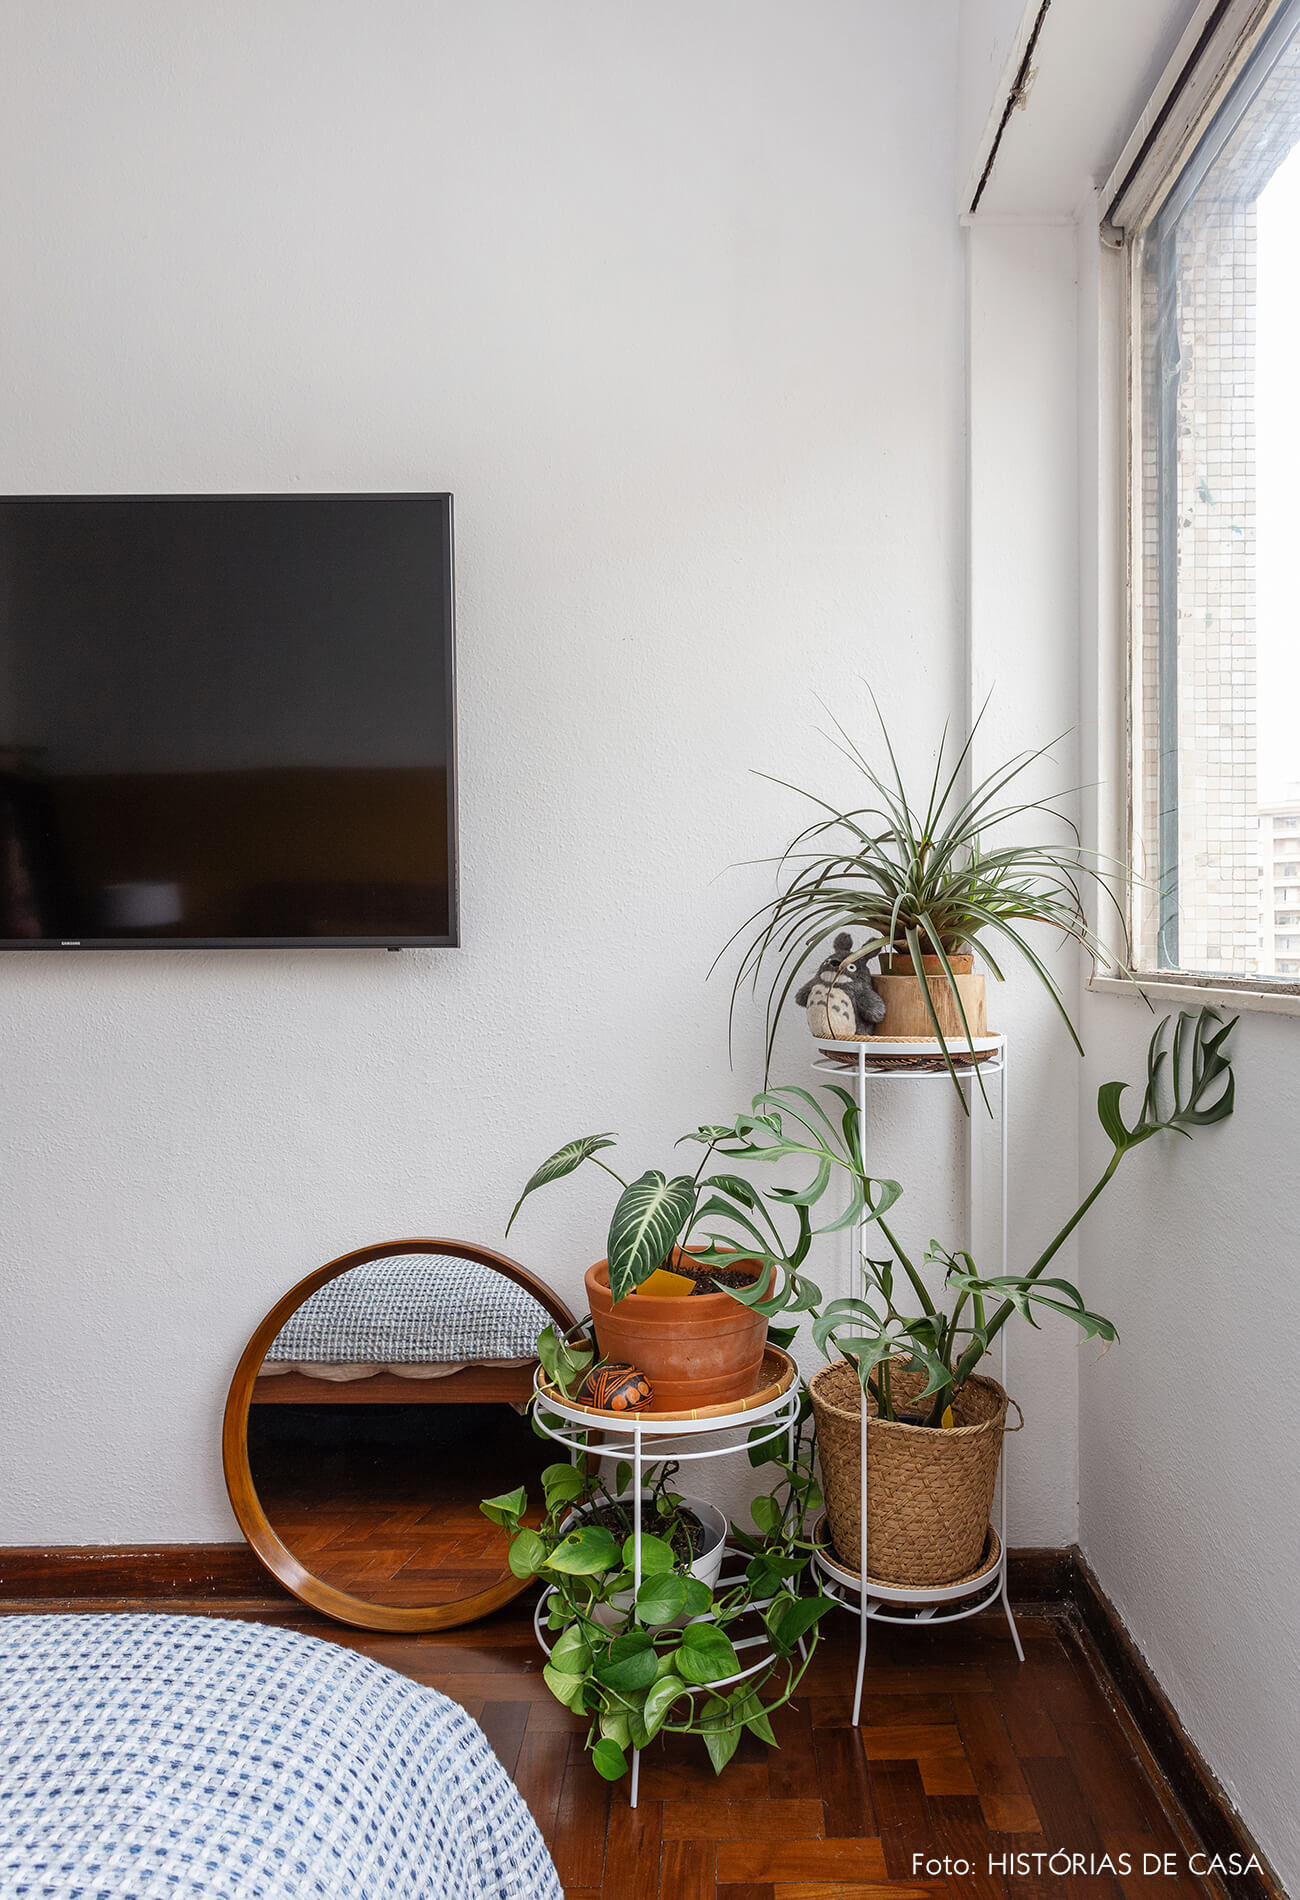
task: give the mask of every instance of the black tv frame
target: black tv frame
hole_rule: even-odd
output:
[[[394,951],[410,948],[455,948],[460,946],[460,897],[457,751],[458,742],[455,676],[454,506],[451,491],[411,491],[215,492],[206,493],[122,494],[116,492],[0,496],[0,505],[117,501],[168,503],[201,501],[258,502],[401,500],[431,501],[446,504],[447,558],[443,581],[443,604],[447,634],[444,682],[447,711],[447,792],[448,932],[444,935],[396,935],[356,937],[160,937],[45,939],[0,937],[0,951],[197,950],[360,949]]]

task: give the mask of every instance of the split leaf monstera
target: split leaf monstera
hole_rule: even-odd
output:
[[[1122,1098],[1129,1084],[1108,1081],[1098,1092],[1098,1117],[1113,1151],[1098,1181],[1029,1268],[1018,1274],[982,1276],[968,1252],[951,1252],[934,1240],[918,1261],[903,1247],[890,1217],[903,1192],[897,1181],[872,1178],[866,1170],[858,1107],[850,1092],[832,1083],[815,1093],[793,1085],[763,1091],[725,1134],[710,1130],[716,1152],[747,1164],[805,1162],[811,1175],[803,1187],[771,1187],[749,1204],[753,1218],[724,1209],[747,1230],[747,1251],[771,1262],[777,1273],[769,1296],[762,1298],[744,1288],[728,1289],[733,1297],[767,1315],[811,1312],[813,1338],[824,1353],[835,1351],[852,1361],[883,1418],[896,1418],[890,1368],[900,1360],[926,1373],[925,1387],[909,1404],[930,1403],[926,1424],[936,1425],[1008,1321],[1017,1314],[1036,1327],[1038,1312],[1052,1312],[1070,1319],[1086,1337],[1116,1340],[1115,1324],[1089,1309],[1076,1286],[1046,1270],[1128,1155],[1158,1133],[1192,1134],[1226,1119],[1234,1110],[1235,1082],[1225,1044],[1235,1023],[1206,1008],[1161,1021],[1149,1044],[1146,1085],[1134,1120],[1125,1120]],[[862,1222],[878,1230],[889,1254],[863,1258],[864,1296],[827,1301],[802,1269],[813,1238]],[[835,1184],[843,1186],[842,1204],[830,1220],[813,1228],[810,1215]],[[774,1213],[784,1207],[795,1214],[795,1233],[783,1236]]]

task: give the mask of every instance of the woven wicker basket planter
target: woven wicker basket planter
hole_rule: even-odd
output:
[[[997,1381],[971,1377],[953,1401],[955,1426],[947,1431],[880,1420],[868,1404],[868,1572],[881,1582],[906,1586],[944,1585],[968,1576],[978,1565],[988,1531],[1009,1399]],[[862,1391],[855,1368],[844,1359],[822,1368],[810,1381],[827,1515],[832,1541],[841,1562],[856,1569],[860,1562],[860,1430]],[[895,1404],[921,1391],[924,1375],[906,1371],[896,1362],[892,1374]]]

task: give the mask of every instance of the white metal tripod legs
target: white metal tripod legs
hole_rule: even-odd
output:
[[[1007,1577],[1004,1558],[1004,1567],[1000,1597],[1019,1662],[1023,1663],[1025,1659],[1015,1620],[1009,1600]]]

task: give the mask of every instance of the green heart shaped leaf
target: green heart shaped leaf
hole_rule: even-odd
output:
[[[534,1576],[546,1561],[547,1549],[544,1539],[535,1531],[525,1528],[519,1531],[512,1540],[508,1551],[507,1560],[510,1571],[516,1577],[524,1581]]]
[[[647,1731],[651,1737],[658,1732],[674,1703],[687,1692],[685,1683],[675,1674],[669,1673],[658,1678],[647,1693],[643,1710],[643,1718]]]
[[[594,1663],[593,1672],[602,1685],[620,1694],[633,1693],[647,1688],[655,1679],[658,1667],[658,1656],[648,1635],[643,1630],[630,1630],[615,1638],[606,1657]]]
[[[550,1554],[546,1567],[564,1574],[587,1576],[615,1567],[619,1561],[619,1547],[609,1531],[599,1526],[583,1526],[571,1531]]]
[[[566,1673],[553,1668],[549,1663],[543,1667],[543,1678],[549,1690],[562,1705],[578,1713],[583,1713],[584,1676]]]
[[[719,1681],[738,1673],[741,1665],[735,1648],[725,1634],[713,1622],[690,1623],[682,1633],[682,1641],[676,1657],[678,1672],[685,1680],[695,1683],[710,1683]]]
[[[635,1611],[638,1621],[645,1625],[660,1626],[673,1622],[684,1610],[686,1599],[686,1579],[679,1574],[671,1572],[649,1576],[643,1581],[635,1599]]]
[[[623,1750],[616,1742],[609,1738],[602,1738],[592,1750],[592,1762],[598,1773],[608,1781],[618,1781],[627,1770],[627,1761]]]
[[[584,1674],[590,1666],[592,1655],[590,1647],[580,1628],[571,1624],[555,1644],[550,1655],[550,1666],[563,1674]]]
[[[691,1618],[701,1616],[711,1609],[713,1602],[713,1593],[710,1587],[700,1579],[688,1576],[685,1580],[686,1592],[683,1613]]]
[[[641,1539],[641,1571],[643,1577],[669,1572],[675,1567],[677,1561],[670,1543],[652,1533],[643,1533]],[[634,1537],[628,1536],[622,1547],[622,1560],[627,1569],[633,1569],[635,1562]]]
[[[554,1463],[542,1470],[541,1479],[547,1512],[554,1512],[560,1504],[580,1500],[586,1492],[586,1482],[576,1466],[570,1463]]]
[[[480,1512],[492,1522],[503,1525],[519,1520],[528,1506],[525,1488],[521,1486],[514,1491],[483,1500],[479,1506]]]

